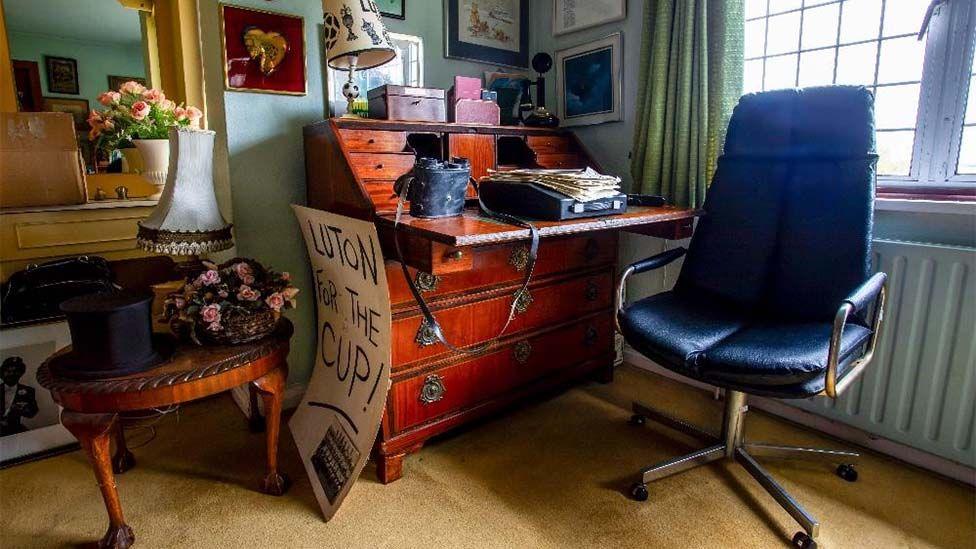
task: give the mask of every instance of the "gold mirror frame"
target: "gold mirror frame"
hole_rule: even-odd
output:
[[[178,103],[182,102],[199,107],[205,113],[200,125],[206,127],[206,107],[197,0],[117,0],[123,7],[140,11],[140,18],[144,39],[144,54],[149,80],[153,86],[165,90],[167,96]],[[16,111],[14,80],[2,0],[0,0],[0,110],[7,112]]]

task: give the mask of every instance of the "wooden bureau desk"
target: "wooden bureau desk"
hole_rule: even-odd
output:
[[[516,317],[498,342],[478,356],[452,354],[429,330],[395,260],[385,261],[393,314],[392,385],[374,450],[381,482],[388,483],[401,477],[404,455],[418,450],[429,437],[544,391],[590,375],[610,381],[614,356],[613,298],[620,229],[669,239],[689,236],[695,211],[666,207],[634,207],[621,215],[560,222],[536,222],[542,238],[529,294],[519,300]],[[417,156],[469,158],[475,178],[487,174],[487,170],[523,167],[566,168],[599,167],[571,132],[550,129],[368,120],[332,119],[306,126],[304,133],[309,206],[375,222],[386,258],[396,257],[393,246],[394,179],[411,169]],[[513,292],[520,285],[528,257],[529,230],[482,216],[476,208],[468,208],[460,218],[417,219],[404,214],[399,230],[404,259],[450,342],[467,347],[493,338],[507,317]]]

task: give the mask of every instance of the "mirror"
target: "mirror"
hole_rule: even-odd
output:
[[[122,161],[117,154],[111,157],[104,151],[96,151],[94,144],[89,138],[88,112],[99,108],[98,95],[107,90],[117,90],[122,83],[131,80],[146,84],[149,79],[145,58],[145,40],[139,12],[122,6],[117,0],[3,0],[3,7],[18,106],[20,111],[52,111],[67,112],[73,115],[79,144],[88,172],[122,171]]]

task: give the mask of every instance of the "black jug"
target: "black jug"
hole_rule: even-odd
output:
[[[406,186],[406,198],[410,203],[409,214],[414,217],[425,218],[436,218],[458,216],[462,213],[465,202],[465,195],[470,178],[470,164],[466,158],[453,158],[448,162],[441,162],[433,158],[419,158],[411,171],[399,177],[394,184],[394,191],[399,196],[403,194],[404,186]]]

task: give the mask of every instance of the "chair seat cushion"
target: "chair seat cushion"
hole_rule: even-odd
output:
[[[827,367],[827,358],[832,327],[830,323],[785,323],[781,324],[760,324],[747,327],[729,336],[707,349],[697,357],[697,368],[702,379],[720,382],[757,386],[783,386],[803,384],[825,374]],[[867,342],[871,334],[870,330],[859,325],[849,324],[845,327],[841,343],[840,361],[844,361]]]
[[[628,343],[644,355],[680,373],[696,376],[696,358],[705,350],[745,327],[748,321],[743,315],[737,314],[713,301],[686,295],[673,291],[656,294],[638,301],[629,306],[620,317],[621,328]]]

